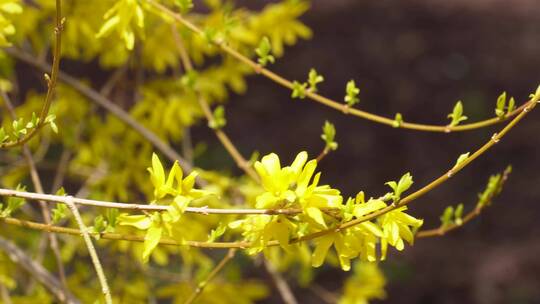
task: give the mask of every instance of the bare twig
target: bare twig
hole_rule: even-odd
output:
[[[275,267],[268,260],[264,259],[264,264],[265,268],[270,275],[278,291],[279,292],[284,303],[289,304],[297,304],[298,302],[292,292],[290,287],[286,281]]]
[[[73,201],[73,197],[69,196],[66,196],[66,204],[70,209],[79,227],[87,248],[89,253],[100,283],[105,300],[107,304],[112,304],[112,298],[108,284],[103,269],[96,251],[91,239],[88,229],[84,223],[76,206]]]
[[[49,290],[56,297],[62,302],[71,303],[79,303],[81,302],[52,275],[41,265],[33,260],[21,249],[11,242],[1,237],[0,238],[0,250],[5,251],[10,259],[28,272]]]
[[[230,249],[227,253],[223,258],[216,266],[208,275],[204,280],[200,282],[193,292],[184,303],[189,304],[193,303],[203,291],[207,284],[216,277],[219,272],[223,269],[230,260],[234,258],[237,249]]]

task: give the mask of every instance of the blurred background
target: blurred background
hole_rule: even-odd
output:
[[[314,67],[326,78],[319,89],[323,95],[339,100],[343,99],[345,83],[353,78],[361,89],[359,108],[390,117],[402,112],[405,121],[442,124],[457,100],[463,100],[466,114],[471,122],[494,116],[495,100],[505,90],[521,104],[538,85],[540,78],[540,7],[537,0],[456,0],[450,1],[434,0],[378,1],[356,0],[314,0],[311,9],[302,19],[314,31],[314,38],[287,49],[285,57],[279,59],[272,69],[289,79],[305,79],[310,68]],[[533,113],[488,153],[442,186],[411,205],[412,214],[425,219],[425,227],[436,227],[445,206],[464,203],[467,211],[475,206],[478,193],[483,190],[489,176],[511,164],[514,170],[501,195],[480,217],[464,227],[441,238],[422,239],[403,252],[393,251],[383,266],[388,279],[386,303],[540,303],[540,226],[540,160],[538,147],[540,143],[540,113]],[[290,92],[262,77],[249,78],[247,94],[232,97],[227,107],[227,130],[246,156],[256,148],[263,154],[274,151],[290,162],[299,151],[307,150],[314,158],[325,145],[320,138],[322,124],[326,119],[336,124],[339,149],[325,158],[320,167],[323,172],[323,181],[343,190],[345,195],[355,195],[360,189],[375,197],[387,190],[384,182],[396,179],[409,170],[415,178],[415,187],[421,187],[448,169],[460,154],[477,149],[503,125],[463,133],[435,134],[395,129],[347,116],[308,100],[290,99]],[[192,136],[206,141],[215,156],[205,160],[204,166],[236,169],[210,131],[201,123]],[[316,283],[330,290],[338,290],[345,275],[339,270],[321,270]],[[319,303],[312,293],[298,289],[294,291],[301,303]],[[237,5],[256,9],[262,7],[270,1],[239,1]],[[267,303],[279,303],[277,296]]]

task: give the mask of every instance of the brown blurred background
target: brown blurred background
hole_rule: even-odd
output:
[[[361,89],[360,108],[390,117],[401,111],[405,120],[438,124],[447,122],[446,116],[457,100],[463,100],[466,114],[471,122],[494,116],[495,99],[504,89],[522,103],[540,82],[540,3],[536,0],[414,0],[400,1],[378,0],[315,0],[303,20],[314,30],[314,38],[287,50],[286,55],[271,68],[289,79],[305,79],[309,69],[314,66],[327,80],[319,87],[322,94],[338,100],[343,99],[345,83],[354,78]],[[480,218],[443,238],[423,239],[403,252],[393,252],[383,267],[389,280],[387,303],[540,303],[540,226],[540,160],[538,147],[540,143],[540,114],[536,111],[484,156],[444,185],[412,204],[412,214],[425,218],[425,227],[439,226],[439,215],[447,205],[463,202],[469,211],[489,177],[512,163],[514,170],[502,194]],[[313,157],[322,150],[321,127],[326,118],[336,125],[339,148],[322,162],[323,180],[343,190],[345,195],[354,195],[361,189],[374,196],[386,192],[384,182],[396,179],[409,170],[414,175],[416,187],[421,187],[449,168],[460,154],[475,150],[500,129],[502,125],[465,133],[435,134],[394,129],[344,115],[308,100],[291,100],[289,92],[266,79],[254,76],[250,78],[247,95],[233,97],[227,107],[227,130],[246,156],[256,148],[263,154],[274,150],[289,163],[299,150],[308,150]],[[204,160],[202,167],[235,168],[211,133],[203,125],[195,131],[194,138],[206,139],[214,156]],[[316,282],[330,290],[338,290],[344,275],[341,271],[322,269],[318,273]],[[295,292],[302,303],[318,303],[311,293],[298,288]],[[268,1],[240,1],[238,5],[253,8],[261,7]],[[279,303],[278,297],[267,302]]]

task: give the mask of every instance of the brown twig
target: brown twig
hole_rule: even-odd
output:
[[[290,287],[287,282],[275,267],[271,264],[272,263],[265,258],[263,262],[267,272],[268,272],[272,279],[282,299],[285,304],[299,304],[295,297]]]
[[[234,249],[230,249],[220,262],[214,268],[203,281],[201,281],[184,303],[189,304],[193,303],[201,294],[208,283],[216,277],[219,272],[223,269],[230,260],[234,258],[237,249],[232,248]]]

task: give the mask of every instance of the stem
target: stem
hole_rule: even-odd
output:
[[[186,207],[185,212],[205,215],[212,214],[226,214],[249,215],[247,214],[279,215],[283,214],[288,215],[292,215],[302,213],[302,209],[297,208],[285,209],[225,209],[201,207]],[[103,201],[79,198],[73,197],[73,202],[78,205],[93,206],[98,207],[142,211],[168,211],[168,206],[164,205],[134,204]],[[0,188],[0,196],[7,196],[23,198],[33,200],[39,200],[54,203],[61,203],[66,204],[67,198],[63,196],[22,191]]]
[[[197,287],[189,297],[184,303],[189,304],[193,303],[203,291],[207,284],[216,277],[219,272],[223,269],[230,260],[234,258],[237,249],[232,248],[234,249],[230,249],[224,257],[208,275],[204,280],[199,283]]]
[[[497,124],[510,118],[516,115],[522,111],[527,103],[524,104],[506,115],[502,118],[496,117],[472,123],[455,126],[422,124],[418,123],[402,122],[399,126],[399,128],[421,131],[437,132],[448,133],[454,131],[465,131],[472,130]],[[383,124],[395,128],[395,120],[350,107],[345,104],[339,102],[310,91],[306,91],[306,95],[309,99],[339,111],[345,114],[349,114],[377,123]],[[241,62],[249,66],[257,73],[290,90],[293,90],[293,83],[285,78],[263,67],[246,56],[243,55],[223,42],[214,42],[214,44],[224,52]],[[186,27],[198,35],[203,35],[203,31],[193,23],[161,4],[153,0],[146,0],[148,3]]]
[[[85,225],[76,206],[73,201],[73,197],[70,196],[66,196],[66,204],[70,209],[79,227],[89,253],[96,272],[100,283],[105,300],[107,304],[112,304],[112,298],[108,284],[103,269],[96,251],[89,234],[88,229]]]
[[[271,262],[266,259],[263,260],[265,268],[270,275],[277,289],[280,294],[282,299],[285,304],[299,304],[292,292],[290,287],[279,271],[271,263]]]
[[[41,128],[46,125],[46,120],[55,92],[59,70],[60,59],[61,55],[61,35],[63,28],[64,22],[61,11],[61,0],[56,0],[56,22],[54,31],[55,35],[55,43],[53,55],[53,61],[50,77],[46,80],[48,81],[47,85],[48,87],[44,103],[39,116],[38,124],[25,135],[25,136],[14,141],[7,142],[0,144],[0,148],[11,148],[23,145],[36,135]]]
[[[480,215],[484,209],[492,203],[492,201],[496,194],[492,192],[492,194],[483,205],[479,206],[477,201],[477,207],[476,207],[465,215],[462,220],[461,224],[453,223],[449,225],[431,229],[427,230],[422,230],[416,233],[415,238],[424,238],[429,237],[442,236],[449,232],[457,229],[461,227]],[[509,171],[505,171],[502,177],[499,187],[501,189],[506,181],[510,172]]]

